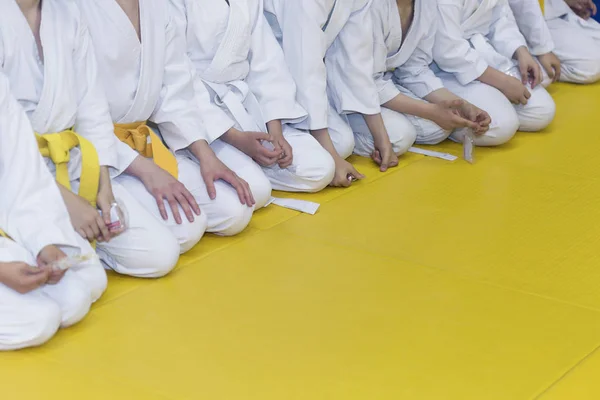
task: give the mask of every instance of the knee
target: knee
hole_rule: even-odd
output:
[[[520,113],[520,123],[519,130],[523,131],[532,132],[540,131],[547,127],[553,120],[556,112],[556,106],[554,101],[550,95],[544,90],[539,92],[539,98],[534,100],[533,95],[532,97],[522,113]]]
[[[194,216],[194,221],[192,222],[187,221],[177,227],[177,232],[178,230],[177,238],[179,245],[179,254],[183,254],[191,249],[200,241],[207,229],[207,217],[204,213]]]
[[[271,197],[272,187],[271,183],[267,177],[262,170],[257,165],[257,173],[248,178],[245,178],[250,188],[252,194],[255,201],[255,209],[259,209],[264,207],[269,201]]]
[[[561,74],[561,80],[572,83],[583,84],[589,84],[597,82],[600,78],[600,58],[592,60],[579,60],[575,63],[569,63],[563,64],[563,71]]]
[[[331,155],[321,147],[311,153],[310,159],[306,162],[302,162],[296,165],[296,175],[303,181],[304,191],[311,193],[319,192],[330,184],[334,178],[335,170],[335,163]]]
[[[414,144],[417,139],[418,133],[416,128],[406,115],[384,108],[382,110],[382,114],[388,135],[394,151],[398,155],[404,154]]]
[[[354,134],[350,126],[344,126],[342,129],[334,132],[330,127],[329,131],[335,148],[339,156],[345,159],[352,155],[354,151],[355,147],[355,141]]]
[[[143,278],[159,278],[168,275],[175,267],[179,259],[181,247],[180,243],[186,243],[183,239],[178,241],[172,234],[164,234],[162,235],[156,235],[153,240],[148,240],[146,250],[135,258],[135,262],[127,268],[126,274],[136,277]],[[185,227],[177,226],[185,232]],[[185,237],[183,234],[178,237]]]
[[[91,299],[92,303],[99,299],[105,291],[107,287],[108,282],[106,273],[100,261],[95,259],[92,264],[87,268],[86,275],[86,283],[90,289]]]
[[[215,213],[214,219],[218,222],[212,231],[216,234],[222,236],[233,236],[242,232],[249,224],[255,208],[240,203],[238,197],[232,194],[228,200],[223,198],[219,200],[219,206]]]
[[[474,144],[478,146],[499,146],[508,142],[513,138],[519,128],[520,123],[517,113],[511,108],[500,118],[496,119],[488,131],[483,135],[475,137]]]
[[[22,322],[18,325],[15,330],[11,330],[12,334],[8,335],[0,335],[0,350],[16,350],[31,347],[39,346],[45,343],[54,336],[61,324],[61,312],[59,306],[55,303],[51,301],[39,302],[25,309],[20,317]]]
[[[41,306],[36,307],[36,310],[31,310],[30,315],[34,318],[31,323],[24,336],[24,347],[32,347],[42,345],[52,338],[56,333],[61,323],[61,312],[59,306],[55,303],[50,301]]]
[[[64,301],[61,305],[61,327],[65,328],[74,325],[83,319],[89,311],[92,303],[92,298],[90,290],[81,280],[78,284],[72,284],[68,286],[68,291],[64,295]]]
[[[406,153],[410,147],[414,144],[417,139],[417,132],[414,126],[411,123],[409,127],[408,125],[403,131],[388,131],[393,149],[396,154],[400,155]]]

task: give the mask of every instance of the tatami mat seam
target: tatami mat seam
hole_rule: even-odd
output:
[[[534,400],[542,399],[545,395],[549,393],[554,387],[569,376],[581,365],[587,360],[597,353],[600,348],[600,344],[590,352],[590,353],[583,357],[577,362],[569,368],[557,379],[553,382],[547,387],[541,390],[533,399]]]

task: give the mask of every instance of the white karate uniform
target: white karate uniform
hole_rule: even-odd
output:
[[[373,44],[371,40],[372,25],[370,11],[371,0],[265,0],[265,14],[285,54],[285,59],[298,87],[298,100],[308,113],[308,118],[297,126],[303,129],[317,130],[327,128],[337,151],[341,157],[346,158],[354,151],[355,143],[353,132],[349,125],[347,115],[354,113],[373,115],[381,112],[378,93],[372,77],[373,65]],[[399,154],[409,147],[393,149]],[[408,130],[406,143],[410,141],[412,131]]]
[[[296,192],[317,192],[327,186],[334,177],[334,163],[332,158],[308,132],[293,128],[292,124],[306,119],[306,113],[296,100],[296,86],[286,66],[283,55],[264,17],[262,0],[229,0],[230,5],[224,0],[171,0],[173,11],[179,24],[187,39],[188,54],[195,68],[195,85],[204,98],[206,87],[212,104],[218,104],[221,108],[203,113],[210,141],[216,140],[225,132],[220,126],[224,121],[242,131],[267,132],[266,122],[281,119],[284,137],[293,149],[293,162],[288,168],[282,169],[277,164],[262,169],[275,189]]]
[[[373,27],[374,55],[374,77],[379,93],[379,101],[382,106],[382,114],[392,144],[396,147],[410,146],[414,140],[421,144],[438,144],[451,134],[432,121],[412,115],[404,114],[383,107],[385,103],[401,95],[424,101],[423,98],[435,91],[443,88],[443,84],[430,68],[433,58],[433,45],[439,16],[435,12],[436,0],[423,0],[415,2],[413,21],[404,39],[399,12],[396,0],[373,0],[371,11]],[[350,114],[349,120],[355,134],[356,144],[355,152],[368,156],[374,149],[373,139],[363,117],[357,114]]]
[[[56,184],[39,153],[28,118],[10,92],[9,84],[0,67],[0,184],[3,194],[0,198],[0,226],[12,239],[0,237],[0,263],[24,262],[32,266],[37,266],[36,257],[47,245],[56,245],[68,255],[93,254],[93,250],[89,244],[73,231],[65,205]],[[92,303],[98,299],[104,291],[107,283],[106,274],[99,261],[95,258],[69,270],[57,285],[46,285],[22,295],[0,282],[0,351],[16,349],[40,345],[52,337],[59,327],[67,327],[80,321],[87,313]]]
[[[554,52],[562,64],[561,81],[585,84],[600,81],[600,23],[592,19],[585,20],[576,15],[563,0],[545,0],[545,18],[555,45]]]
[[[520,46],[526,46],[526,41],[518,29],[506,0],[438,0],[440,23],[434,47],[434,60],[439,68],[435,71],[448,89],[489,113],[492,119],[490,130],[487,135],[476,139],[476,145],[495,145],[505,142],[513,136],[516,129],[524,131],[538,131],[544,128],[553,120],[555,112],[555,103],[548,93],[540,84],[531,91],[531,97],[526,105],[511,105],[504,95],[494,88],[476,81],[489,66],[521,80],[517,62],[511,57]]]
[[[196,101],[189,62],[186,56],[185,45],[170,17],[168,4],[164,1],[150,0],[140,2],[141,41],[127,16],[116,1],[80,0],[80,6],[87,19],[95,46],[101,79],[108,97],[112,118],[115,123],[129,123],[143,121],[150,121],[158,125],[164,139],[175,151],[179,169],[179,179],[190,191],[201,208],[203,214],[196,218],[210,232],[225,235],[234,235],[245,229],[251,219],[254,208],[241,204],[236,191],[228,184],[222,181],[215,182],[217,197],[214,201],[210,199],[203,179],[198,161],[184,149],[193,142],[206,139],[205,128]],[[248,182],[257,197],[269,197],[270,185],[260,169],[251,159],[219,140],[212,147],[222,161]],[[156,202],[137,178],[123,174],[119,179],[157,219],[161,218]],[[170,212],[167,225],[177,237],[182,237],[178,232],[190,223],[177,225]]]
[[[518,27],[525,38],[531,54],[535,56],[540,56],[552,52],[555,46],[549,29],[544,18],[540,5],[539,0],[508,0],[513,16]],[[547,73],[542,67],[543,78],[542,85],[547,88],[552,82]]]
[[[14,0],[0,0],[2,5],[0,16],[0,43],[4,42],[4,47],[0,47],[0,60],[11,85],[11,91],[26,112],[35,131],[42,135],[72,128],[95,146],[101,165],[110,167],[114,196],[124,206],[128,215],[128,230],[106,243],[98,243],[97,251],[105,265],[120,273],[143,277],[157,277],[167,274],[175,265],[179,256],[179,245],[169,231],[153,220],[136,199],[114,178],[129,165],[130,160],[120,157],[121,149],[125,147],[114,135],[107,102],[97,75],[97,66],[88,30],[75,3],[69,0],[55,0],[42,2],[42,21],[40,33],[43,45],[44,61],[40,59],[34,37],[28,24],[20,9]],[[70,151],[68,167],[72,191],[78,192],[81,170],[81,151],[76,147]],[[55,173],[55,164],[47,158],[47,165],[51,172]]]

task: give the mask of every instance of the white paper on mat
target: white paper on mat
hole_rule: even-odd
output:
[[[312,215],[316,214],[317,210],[319,209],[320,205],[319,203],[296,199],[282,198],[278,198],[272,197],[266,205],[274,204],[284,208],[292,209],[293,210],[298,211]]]
[[[423,149],[415,147],[411,147],[408,151],[416,154],[419,154],[431,157],[438,158],[449,161],[454,161],[458,159],[458,157],[448,153],[444,153],[428,150]]]

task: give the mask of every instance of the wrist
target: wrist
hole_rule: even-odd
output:
[[[282,129],[282,125],[280,120],[273,120],[268,122],[267,123],[267,130],[269,134],[270,135],[275,138],[281,138],[283,135]]]
[[[226,132],[221,136],[221,138],[224,142],[233,146],[235,146],[235,144],[242,133],[234,127],[232,127]]]
[[[423,116],[424,118],[431,121],[436,121],[439,114],[439,108],[440,108],[437,104],[431,103],[426,103],[425,105],[424,103]]]
[[[526,46],[521,46],[515,50],[513,57],[514,58],[519,61],[522,57],[529,54],[529,52]]]
[[[200,161],[212,152],[212,150],[206,140],[200,139],[202,140],[198,140],[191,144],[188,148],[193,155],[195,156],[198,161]]]

